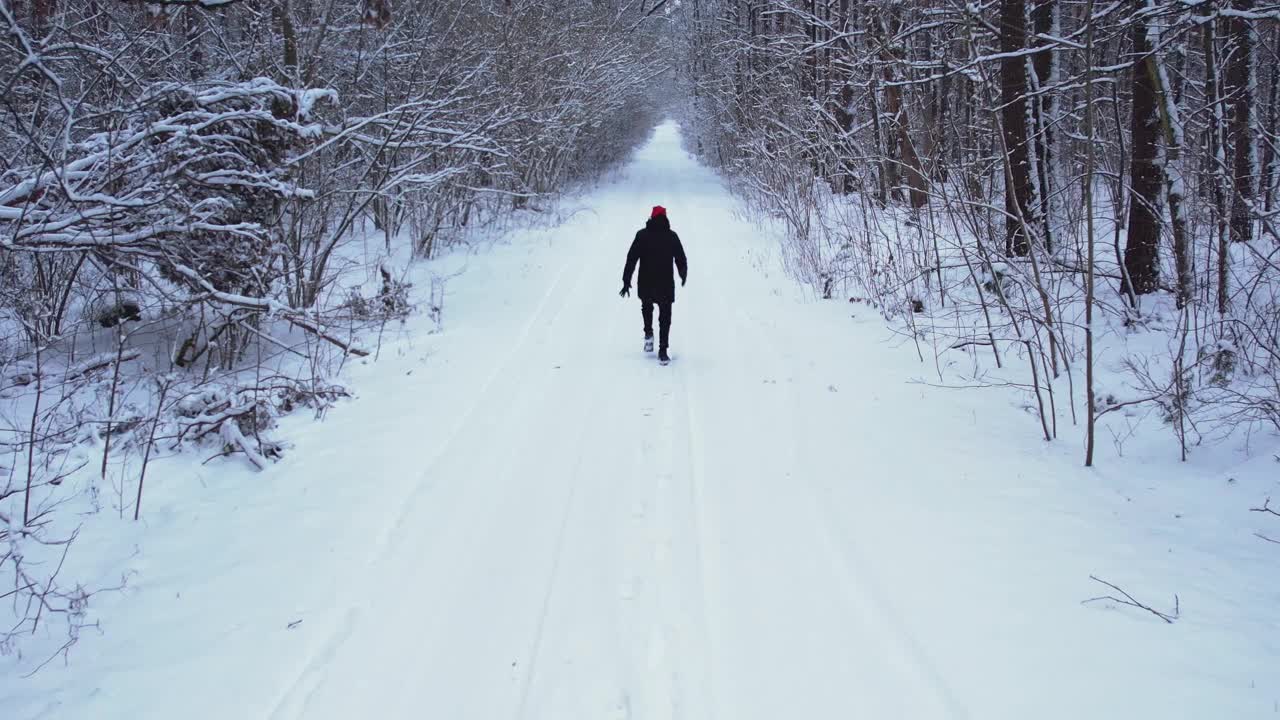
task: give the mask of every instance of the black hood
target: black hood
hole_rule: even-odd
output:
[[[668,219],[665,214],[652,217],[646,222],[646,228],[653,229],[666,230],[670,230],[670,224]]]

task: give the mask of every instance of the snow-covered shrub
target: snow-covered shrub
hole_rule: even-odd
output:
[[[381,284],[377,293],[371,297],[365,297],[359,288],[351,288],[343,307],[352,317],[362,321],[382,321],[405,318],[412,312],[414,307],[410,297],[410,291],[413,287],[412,283],[398,279],[394,276],[388,263],[384,262],[379,269]]]
[[[308,195],[290,179],[289,156],[318,135],[318,128],[297,122],[296,93],[264,78],[242,83],[216,84],[201,88],[164,82],[147,90],[138,101],[140,109],[123,115],[122,127],[91,135],[72,146],[65,167],[33,168],[27,176],[0,188],[0,204],[13,210],[0,215],[0,225],[12,236],[11,251],[91,251],[97,263],[137,267],[139,260],[154,264],[162,277],[194,294],[216,292],[260,298],[268,295],[276,274],[274,220],[284,200]]]

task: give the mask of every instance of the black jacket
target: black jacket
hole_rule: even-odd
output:
[[[636,262],[640,263],[637,294],[640,299],[655,302],[674,302],[675,288],[672,269],[674,264],[683,282],[687,277],[687,260],[678,235],[670,229],[668,218],[662,215],[649,219],[644,228],[637,233],[628,253],[623,276],[624,285],[629,287]]]

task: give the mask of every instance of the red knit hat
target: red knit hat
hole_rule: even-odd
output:
[[[666,216],[666,209],[662,206],[659,205],[652,207],[651,218],[655,218],[661,216]]]

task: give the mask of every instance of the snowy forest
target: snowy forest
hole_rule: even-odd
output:
[[[58,627],[60,661],[96,621],[87,610],[96,594],[128,584],[62,576],[63,562],[76,551],[78,516],[104,513],[123,525],[146,515],[148,467],[176,454],[267,470],[291,448],[275,429],[286,414],[324,415],[352,393],[342,375],[352,362],[377,362],[383,342],[410,316],[448,317],[447,277],[411,280],[410,267],[456,251],[481,252],[477,239],[558,217],[558,201],[621,168],[665,117],[679,121],[685,150],[724,178],[745,218],[776,233],[784,270],[816,298],[871,310],[908,346],[933,384],[1025,396],[1028,435],[1070,444],[1080,466],[1102,465],[1122,454],[1127,432],[1149,418],[1170,457],[1183,462],[1200,447],[1280,432],[1280,4],[1241,0],[0,0],[0,599],[13,616],[0,624],[0,651],[22,653],[24,638]]]
[[[1045,440],[1057,436],[1055,405],[1070,404],[1070,416],[1088,428],[1085,464],[1093,463],[1096,417],[1135,404],[1158,404],[1184,453],[1204,437],[1249,425],[1280,428],[1280,237],[1276,233],[1280,9],[1247,1],[1215,2],[1003,0],[989,3],[907,2],[691,3],[679,34],[689,129],[699,154],[730,175],[752,206],[784,223],[790,268],[828,297],[849,284],[867,300],[948,348],[983,346],[994,364],[1024,363]],[[1103,326],[1159,328],[1168,342],[1134,351],[1124,362],[1143,391],[1126,397],[1095,379],[1095,344]],[[1073,382],[1086,392],[1054,393]]]
[[[0,0],[0,364],[6,401],[0,433],[0,569],[14,584],[0,594],[26,621],[4,635],[30,634],[45,617],[80,613],[85,591],[74,583],[55,586],[56,567],[27,567],[23,546],[70,547],[51,517],[67,499],[63,480],[76,473],[96,476],[94,505],[138,518],[148,458],[204,441],[264,468],[283,448],[269,436],[276,417],[300,407],[319,413],[346,391],[332,380],[346,359],[376,352],[360,343],[410,310],[400,257],[430,258],[478,227],[492,226],[614,166],[652,129],[659,109],[647,90],[664,67],[646,20],[656,9],[633,3],[515,1],[269,0],[175,0],[156,2]],[[138,455],[139,463],[115,464],[123,455]],[[373,232],[384,246],[367,247]]]

